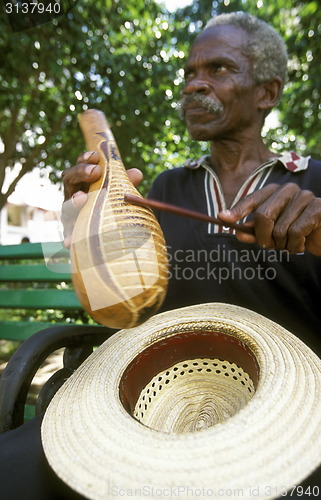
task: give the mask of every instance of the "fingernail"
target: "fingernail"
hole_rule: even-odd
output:
[[[90,159],[94,153],[95,152],[87,152],[83,155],[83,159],[86,161]]]
[[[83,195],[83,193],[81,192],[77,192],[75,193],[71,196],[71,200],[72,204],[75,208],[77,208],[77,204],[76,199]]]
[[[71,199],[74,210],[75,208],[77,212],[84,206],[88,198],[87,194],[85,192],[79,191],[74,194]]]
[[[91,177],[92,174],[95,169],[96,169],[97,165],[88,165],[85,170],[86,171],[86,175],[89,177]]]
[[[228,216],[230,216],[231,215],[231,211],[229,210],[223,210],[222,209],[221,214]]]

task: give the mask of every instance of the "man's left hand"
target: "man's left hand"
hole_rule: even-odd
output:
[[[236,235],[240,241],[251,243],[256,242],[264,248],[271,249],[287,250],[291,253],[301,253],[306,250],[321,257],[321,198],[317,198],[311,191],[300,189],[295,183],[288,183],[283,185],[271,184],[266,186],[260,190],[243,198],[232,209],[222,211],[218,214],[219,218],[227,222],[235,222],[253,213],[255,219],[247,224],[255,227],[255,237],[238,231]]]

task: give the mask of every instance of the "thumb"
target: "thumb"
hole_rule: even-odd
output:
[[[239,210],[235,209],[227,210],[227,209],[219,212],[218,215],[219,219],[220,219],[225,222],[237,222],[241,217],[242,219],[242,214]]]
[[[143,178],[143,174],[139,169],[135,168],[130,168],[132,169],[127,170],[127,174],[130,180],[136,188],[139,185]]]
[[[239,200],[233,207],[228,210],[222,210],[218,215],[223,221],[230,222],[235,222],[247,216],[264,202],[279,189],[280,186],[272,183],[259,190],[252,193]]]

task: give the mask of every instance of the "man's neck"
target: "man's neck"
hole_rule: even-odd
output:
[[[216,141],[211,143],[211,147],[210,164],[218,177],[224,194],[226,206],[230,207],[238,192],[241,187],[254,170],[272,158],[278,156],[268,150],[260,138],[260,141],[248,140],[241,144],[235,141]]]
[[[243,178],[249,176],[256,168],[277,155],[269,151],[262,141],[250,139],[243,142],[239,141],[212,141],[211,146],[210,163],[219,178],[229,176],[232,178],[237,177],[241,177]]]

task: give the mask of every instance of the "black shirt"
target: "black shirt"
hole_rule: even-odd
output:
[[[170,264],[170,276],[168,292],[162,310],[172,309],[189,305],[210,302],[219,302],[239,305],[255,311],[280,324],[300,338],[321,357],[321,258],[313,255],[307,251],[303,254],[293,255],[286,251],[266,250],[255,244],[246,244],[238,241],[231,231],[225,231],[203,222],[164,212],[157,212],[157,216],[163,231],[168,249]],[[218,178],[208,179],[209,171],[206,156],[197,162],[189,163],[187,167],[174,168],[161,173],[153,184],[149,197],[201,212],[216,215],[213,206],[218,201],[209,200],[209,186],[211,182],[218,183]],[[311,190],[316,196],[321,197],[321,162],[310,159],[299,159],[297,168],[291,163],[289,169],[284,159],[269,162],[260,170],[252,185],[252,191],[269,183],[285,184],[291,181],[301,188]],[[221,197],[217,186],[212,191],[213,196]],[[248,194],[251,190],[246,185],[242,187],[243,194]],[[289,159],[288,152],[284,158]]]

